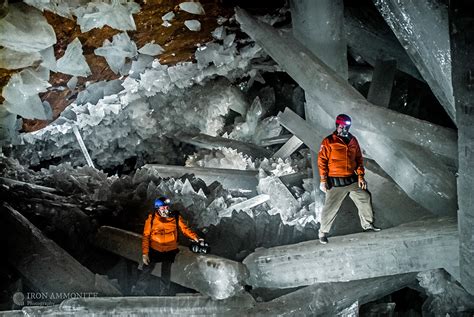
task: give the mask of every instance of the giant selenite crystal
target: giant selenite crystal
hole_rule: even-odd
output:
[[[415,66],[393,33],[380,16],[379,18],[375,8],[373,11],[360,8],[346,7],[344,11],[345,16],[344,27],[348,44],[349,50],[356,59],[359,56],[370,65],[375,66],[377,60],[396,60],[398,69],[422,81],[423,79]]]
[[[242,27],[248,34],[264,47],[269,54],[304,88],[306,93],[321,107],[317,108],[325,111],[331,120],[326,122],[333,122],[335,116],[341,112],[349,113],[357,124],[352,128],[379,134],[381,130],[391,139],[406,141],[423,147],[453,160],[456,147],[454,131],[380,107],[372,105],[350,85],[338,76],[315,56],[290,36],[282,33],[269,26],[255,20],[244,11],[239,9],[236,16]],[[455,194],[452,193],[453,183],[453,176],[441,165],[440,173],[447,177],[442,177],[437,173],[433,173],[435,188],[442,188],[442,191],[429,190],[430,198],[440,203],[433,203],[435,214],[449,214],[454,212]],[[384,149],[385,143],[379,142],[378,146]],[[375,161],[385,159],[381,157],[374,156]],[[409,147],[403,147],[399,150],[410,151]],[[386,146],[398,149],[398,144]]]
[[[54,30],[47,22],[45,18],[40,11],[36,9],[21,3],[9,4],[7,15],[0,20],[0,46],[2,46],[19,52],[30,53],[37,52],[47,48],[56,43],[56,38]]]
[[[180,251],[171,267],[171,281],[196,290],[215,299],[225,299],[240,293],[243,289],[243,282],[248,274],[246,268],[240,263],[211,255],[194,254],[185,247],[180,247]],[[141,261],[141,247],[142,235],[127,231],[111,227],[101,227],[95,240],[96,245],[117,254],[134,261]],[[160,276],[161,272],[161,263],[158,263],[152,273],[153,275]]]
[[[455,124],[456,122],[456,112],[454,104],[453,88],[451,81],[451,57],[447,6],[442,1],[436,0],[404,1],[386,0],[373,0],[376,6],[401,43],[443,107]]]
[[[255,19],[242,9],[236,9],[236,17],[240,24],[242,29],[258,43],[263,46],[267,53],[309,94],[319,101],[320,106],[334,118],[341,112],[352,114],[354,122],[358,122],[358,127],[377,133],[381,131],[395,139],[399,139],[423,146],[438,154],[454,159],[456,151],[456,133],[449,129],[377,106],[372,105],[346,81],[341,78],[298,42],[288,34],[278,31],[270,26]]]
[[[3,233],[7,239],[6,243],[10,246],[5,253],[8,260],[38,291],[45,292],[97,292],[102,295],[117,296],[121,295],[120,291],[107,280],[100,276],[95,274],[82,265],[61,248],[54,242],[43,235],[41,231],[32,224],[21,214],[6,204],[2,204],[1,208],[2,222],[1,222]]]
[[[405,273],[437,268],[444,268],[453,274],[457,275],[457,262],[459,258],[459,246],[457,224],[454,218],[433,218],[407,224],[373,233],[360,233],[329,238],[329,244],[323,245],[316,241],[308,241],[293,245],[283,246],[266,249],[258,249],[247,257],[243,262],[249,270],[250,276],[248,283],[256,287],[279,288],[287,288],[317,283],[349,281],[382,276]]]

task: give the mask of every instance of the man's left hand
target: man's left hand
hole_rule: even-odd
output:
[[[359,178],[358,183],[358,184],[360,188],[365,190],[366,188],[367,190],[367,183],[364,178]]]

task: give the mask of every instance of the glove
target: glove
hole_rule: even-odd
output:
[[[366,188],[367,190],[367,183],[363,177],[360,177],[358,181],[358,184],[360,188],[365,190]]]
[[[322,192],[326,193],[327,191],[327,183],[325,182],[320,182],[320,186],[319,187]]]
[[[145,265],[149,265],[150,261],[148,254],[143,254],[142,256],[142,260]]]

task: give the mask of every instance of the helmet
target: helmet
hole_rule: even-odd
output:
[[[154,204],[154,208],[157,209],[160,207],[165,206],[169,206],[171,202],[169,198],[163,196],[157,199],[155,199]]]
[[[348,115],[344,114],[339,114],[336,118],[336,127],[340,126],[338,125],[347,126],[351,127],[352,122],[351,118]]]

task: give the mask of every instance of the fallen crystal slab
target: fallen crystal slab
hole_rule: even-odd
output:
[[[0,48],[0,68],[7,69],[18,69],[27,67],[40,62],[42,59],[40,53],[36,52],[28,53],[20,52],[6,48]]]
[[[266,249],[262,248],[249,255],[243,262],[249,270],[250,276],[248,283],[255,287],[280,288],[289,288],[317,283],[349,281],[398,274],[413,272],[437,268],[448,268],[450,272],[459,259],[459,245],[457,223],[455,218],[445,218],[426,219],[373,233],[359,233],[329,238],[329,244],[323,245],[316,241],[309,241],[296,244]]]
[[[4,204],[0,207],[2,210],[2,230],[7,238],[6,242],[10,247],[7,253],[7,258],[10,264],[37,290],[41,292],[45,292],[54,293],[58,292],[65,293],[72,292],[76,293],[85,292],[95,292],[102,295],[117,296],[121,295],[120,291],[108,281],[104,278],[90,271],[61,248],[54,242],[43,235],[41,231],[32,224],[21,214],[6,204]]]
[[[19,312],[27,314],[30,316],[73,316],[82,315],[105,316],[159,316],[168,315],[191,316],[244,316],[246,311],[255,305],[255,300],[248,294],[239,295],[228,299],[216,301],[206,296],[197,294],[195,295],[163,296],[159,297],[152,296],[144,297],[94,297],[72,298],[64,300],[60,305],[49,307],[25,307]]]
[[[201,148],[205,148],[210,149],[223,147],[232,148],[253,158],[258,158],[271,157],[271,152],[262,147],[252,144],[226,138],[220,137],[214,137],[209,135],[203,134],[183,134],[177,135],[176,138],[183,142],[189,143]]]
[[[64,54],[61,58],[57,60],[57,71],[69,75],[86,77],[92,74],[89,66],[83,54],[82,45],[79,39],[75,38],[68,46]]]
[[[194,14],[201,15],[205,14],[204,8],[202,6],[199,2],[183,2],[179,4],[180,9],[187,12]]]
[[[209,254],[205,255],[193,253],[187,247],[180,247],[180,251],[171,267],[171,281],[184,286],[198,291],[215,299],[225,299],[242,293],[243,289],[243,282],[247,278],[248,274],[245,267],[242,263],[229,260]],[[100,228],[95,240],[97,246],[136,262],[141,262],[141,253],[142,235],[112,227],[104,226]],[[159,277],[161,273],[161,263],[158,262],[151,274]]]
[[[303,143],[297,136],[292,136],[278,151],[274,153],[272,157],[275,158],[279,157],[282,158],[286,158],[291,156],[291,154],[295,152]]]
[[[254,315],[263,316],[268,315],[277,316],[300,315],[307,316],[311,315],[324,316],[334,316],[341,310],[351,306],[352,303],[356,302],[360,305],[376,300],[390,294],[411,284],[416,280],[416,273],[405,274],[346,282],[326,283],[317,284],[305,287],[267,302],[259,304],[249,311],[249,315]]]
[[[291,134],[283,134],[270,138],[262,139],[260,143],[260,145],[265,147],[273,145],[282,144],[286,143],[292,136]]]
[[[215,180],[222,184],[224,188],[231,189],[243,189],[250,190],[256,195],[256,188],[258,183],[257,179],[258,171],[214,168],[190,167],[166,165],[154,164],[146,164],[143,168],[152,169],[157,172],[159,176],[164,178],[168,177],[177,178],[187,174],[192,174],[201,179],[208,185],[212,184]]]
[[[8,14],[0,20],[0,46],[2,46],[19,52],[28,53],[38,52],[51,46],[56,44],[56,38],[54,30],[48,23],[46,19],[39,10],[21,3],[13,3],[8,6]]]
[[[197,20],[186,20],[184,23],[187,28],[192,31],[200,31],[201,29],[201,23]]]
[[[148,55],[153,56],[159,55],[160,54],[164,52],[164,50],[160,45],[152,43],[148,43],[138,50],[139,53]]]

